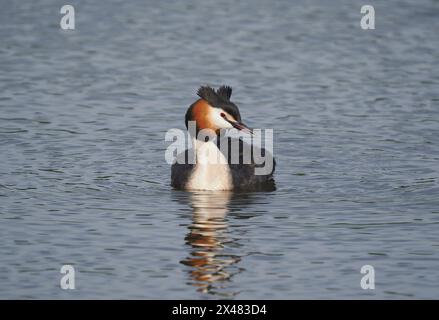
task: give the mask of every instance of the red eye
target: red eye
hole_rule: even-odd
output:
[[[221,115],[220,113],[221,117],[225,118],[226,117],[225,113],[221,113]]]

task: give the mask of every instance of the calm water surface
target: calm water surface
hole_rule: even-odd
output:
[[[68,32],[59,29],[61,1],[25,1],[3,4],[0,15],[0,298],[235,298],[250,299],[281,298],[439,298],[439,35],[439,0],[369,2],[376,9],[376,30],[366,31],[359,28],[361,1],[253,1],[249,4],[232,1],[168,1],[164,3],[136,1],[106,1],[104,5],[89,1],[70,1],[76,8],[76,31]],[[170,128],[184,128],[184,112],[196,98],[195,92],[200,84],[230,84],[245,123],[256,128],[274,128],[277,190],[271,193],[242,194],[174,191],[170,187],[170,167],[165,161],[165,132]],[[63,291],[59,287],[61,265],[72,264],[76,267],[76,291]],[[375,267],[377,289],[366,291],[360,288],[361,266],[368,264]]]

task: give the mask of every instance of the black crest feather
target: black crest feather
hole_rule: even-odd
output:
[[[223,99],[216,93],[214,89],[208,86],[203,86],[198,89],[197,94],[199,97],[205,100],[210,104],[215,107],[216,107],[224,103],[226,101],[222,101]]]
[[[230,86],[222,85],[216,92],[212,87],[208,86],[203,86],[198,89],[197,94],[199,97],[205,100],[213,107],[218,108],[222,108],[233,116],[236,120],[240,121],[241,119],[238,107],[234,103],[230,101],[230,98],[232,93],[232,89]]]
[[[229,86],[224,85],[218,88],[220,89],[217,90],[217,94],[224,99],[228,101],[230,101],[230,98],[232,94],[232,88]]]

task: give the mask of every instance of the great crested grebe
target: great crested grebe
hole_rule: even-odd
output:
[[[252,135],[252,130],[242,123],[239,109],[230,99],[232,92],[232,88],[228,86],[222,86],[217,90],[207,86],[201,86],[197,93],[200,98],[190,106],[186,113],[185,120],[187,130],[191,121],[195,121],[196,125],[195,137],[190,129],[193,147],[178,155],[171,169],[171,184],[175,189],[190,190],[223,190],[246,191],[270,191],[275,189],[273,174],[275,167],[275,163],[271,154],[263,148],[259,148],[254,145],[250,145],[243,140],[224,136],[224,129],[230,129],[235,128],[240,131]],[[267,159],[272,162],[267,171],[263,174],[258,173],[261,168],[266,168]],[[255,160],[256,155],[263,157],[264,163]],[[193,154],[195,162],[188,161]]]

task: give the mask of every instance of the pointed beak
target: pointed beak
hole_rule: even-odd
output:
[[[248,127],[244,124],[240,122],[234,121],[229,121],[233,127],[241,131],[251,134],[253,134],[253,129],[252,129]]]
[[[223,118],[228,122],[235,128],[241,131],[251,134],[253,134],[253,129],[250,128],[241,122],[230,120],[225,116],[227,115],[222,115]]]

